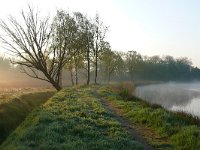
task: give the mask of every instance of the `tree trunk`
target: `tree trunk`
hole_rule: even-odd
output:
[[[98,43],[97,42],[99,38],[99,34],[98,36],[99,32],[97,27],[97,31],[96,31],[98,34],[97,35],[96,39],[97,37],[96,41],[96,45],[95,54],[95,84],[97,84],[97,79],[98,69],[98,65],[97,67],[98,63],[98,51],[99,47],[98,49]]]
[[[73,73],[71,68],[70,70],[70,74],[71,78],[72,86],[74,86]]]
[[[76,85],[78,85],[78,67],[76,62],[75,67],[75,73]]]
[[[59,91],[63,88],[60,86],[60,83],[55,81],[51,78],[49,78],[49,83],[51,83],[54,88],[58,91]]]
[[[60,83],[52,83],[53,87],[58,91],[59,91],[63,88],[58,84]]]
[[[63,75],[62,74],[63,72],[61,68],[60,78],[59,83],[60,87],[64,86],[62,85],[62,81]]]
[[[110,71],[110,67],[108,70],[108,83],[110,83],[110,75],[111,77]]]
[[[89,37],[87,38],[88,42],[87,40],[88,44],[87,42],[88,45],[87,54],[87,85],[91,84],[90,83],[90,50]]]
[[[58,79],[57,81],[50,76],[47,72],[44,72],[44,74],[48,80],[49,83],[58,91],[59,91],[63,88],[60,86],[60,83]]]
[[[96,52],[95,61],[95,84],[97,84],[97,80],[98,68],[98,63],[97,59],[98,59],[97,53]]]
[[[88,58],[87,62],[88,63],[87,66],[88,64],[87,68],[88,66],[87,71],[87,85],[89,85],[90,81],[90,58],[88,56],[87,60]]]
[[[108,83],[110,83],[110,73],[108,73]]]

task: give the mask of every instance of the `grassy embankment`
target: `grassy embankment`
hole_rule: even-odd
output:
[[[98,89],[98,93],[108,101],[112,106],[117,108],[120,115],[124,117],[140,131],[142,129],[148,129],[147,132],[141,131],[140,133],[155,147],[162,147],[165,149],[170,148],[168,149],[195,150],[199,149],[200,145],[200,123],[199,119],[183,113],[177,113],[168,111],[161,107],[156,105],[151,105],[137,98],[130,98],[129,95],[130,92],[126,89],[121,88],[120,90],[116,88],[110,87],[102,87]],[[161,141],[158,139],[162,139]]]
[[[40,105],[49,99],[55,92],[54,90],[48,89],[38,89],[29,88],[25,89],[6,89],[0,91],[0,143],[19,125],[32,110]]]
[[[59,92],[47,101],[46,103],[36,110],[33,111],[25,120],[8,138],[2,145],[0,148],[4,150],[9,149],[15,150],[20,149],[20,150],[37,149],[68,149],[73,150],[102,149],[118,149],[122,150],[135,149],[142,149],[141,145],[134,141],[127,131],[123,128],[119,122],[114,119],[112,114],[105,110],[97,98],[92,94],[92,90],[89,88],[67,88]]]

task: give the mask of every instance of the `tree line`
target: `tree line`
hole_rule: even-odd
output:
[[[121,81],[125,80],[136,81],[184,81],[199,80],[200,78],[200,69],[197,67],[193,66],[191,61],[186,57],[175,58],[171,56],[166,56],[162,57],[158,56],[146,57],[148,56],[143,56],[135,51],[130,51],[126,53],[114,52],[113,52],[115,56],[112,56],[119,60],[111,59],[112,60],[107,59],[107,65],[105,65],[105,67],[109,67],[108,63],[109,64],[115,64],[111,62],[116,61],[116,65],[117,66],[110,67],[114,69],[113,73],[111,70],[110,75],[107,75],[107,80],[109,83],[110,79],[109,79],[111,75],[113,79],[117,81],[121,80]]]
[[[72,85],[79,85],[80,74],[84,75],[86,80],[85,83],[90,84],[92,79],[95,84],[99,81],[110,82],[111,80],[162,80],[166,81],[171,80],[177,80],[200,79],[200,69],[192,67],[191,62],[186,58],[180,58],[176,59],[170,56],[167,56],[161,59],[159,56],[147,57],[142,56],[136,52],[132,51],[125,53],[112,51],[109,42],[105,39],[108,28],[104,24],[97,13],[93,18],[91,18],[79,12],[70,12],[59,9],[53,19],[49,16],[42,17],[40,12],[29,6],[27,11],[21,11],[21,19],[10,16],[7,20],[0,20],[0,26],[4,32],[0,37],[3,46],[11,55],[11,62],[16,66],[24,73],[31,77],[46,81],[58,90],[62,89],[63,70],[68,70],[70,73],[71,81]]]
[[[105,43],[105,36],[108,28],[103,23],[100,19],[98,13],[92,19],[79,12],[70,13],[63,10],[58,10],[56,16],[51,20],[50,16],[41,17],[39,12],[29,6],[27,11],[21,11],[21,23],[18,18],[10,16],[7,21],[1,20],[0,25],[4,32],[5,36],[0,36],[0,38],[4,48],[8,50],[14,57],[12,63],[21,66],[21,71],[31,77],[46,81],[50,83],[59,91],[62,87],[62,74],[63,68],[68,69],[71,73],[71,80],[73,85],[78,83],[78,69],[83,69],[87,79],[86,83],[90,84],[91,77],[90,76],[92,68],[94,71],[94,82],[97,83],[99,54],[103,51]],[[43,76],[39,75],[43,72]],[[75,81],[73,80],[75,75]]]

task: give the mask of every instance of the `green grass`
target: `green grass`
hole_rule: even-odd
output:
[[[176,113],[168,111],[161,107],[150,105],[142,100],[134,99],[133,98],[128,100],[127,99],[120,96],[115,92],[113,91],[111,87],[101,87],[98,91],[99,94],[104,97],[123,112],[122,116],[128,119],[131,123],[139,125],[144,125],[151,128],[153,130],[161,137],[159,138],[164,138],[169,139],[169,144],[165,145],[166,143],[157,142],[156,144],[153,139],[148,139],[151,144],[155,147],[159,147],[175,149],[186,150],[195,150],[199,149],[200,145],[200,127],[198,119],[196,119],[190,116],[191,115],[186,115],[182,113]]]
[[[98,99],[93,96],[90,88],[67,88],[69,89],[64,89],[55,95],[50,99],[41,107],[31,113],[25,120],[8,138],[2,145],[0,149],[7,150],[28,150],[35,149],[52,150],[56,149],[83,150],[99,150],[110,149],[115,150],[143,149],[141,145],[133,140],[131,136],[127,132],[121,125],[118,121],[116,121],[110,113],[106,111],[98,100]]]
[[[25,95],[33,93],[46,92],[50,91],[50,92],[55,90],[51,88],[40,87],[38,88],[1,88],[0,91],[0,105],[2,104],[9,103],[14,100],[16,99],[14,98],[18,98],[22,95]]]
[[[30,90],[25,90],[22,92],[14,90],[5,91],[1,92],[0,105],[0,143],[19,125],[32,110],[40,105],[49,99],[55,92],[55,91],[43,89],[38,90],[34,90],[28,89]],[[33,93],[30,92],[32,91]]]

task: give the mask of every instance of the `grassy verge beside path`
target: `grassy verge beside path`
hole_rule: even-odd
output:
[[[180,113],[176,113],[168,111],[161,107],[151,105],[143,101],[136,98],[128,99],[120,96],[114,91],[113,91],[112,87],[104,87],[99,87],[98,91],[99,95],[103,97],[114,107],[118,109],[119,115],[125,118],[139,131],[141,130],[141,134],[148,140],[151,145],[158,149],[170,149],[191,150],[195,150],[199,149],[200,145],[200,126],[198,121],[191,117]]]
[[[141,145],[132,139],[132,138],[128,133],[121,125],[120,123],[113,118],[112,114],[105,110],[101,104],[98,99],[93,96],[90,88],[67,88],[59,92],[50,99],[41,107],[31,113],[26,119],[8,138],[2,145],[0,148],[4,150],[19,150],[44,149],[52,150],[56,149],[85,150],[105,150],[109,149],[116,150],[132,150],[143,149]]]

